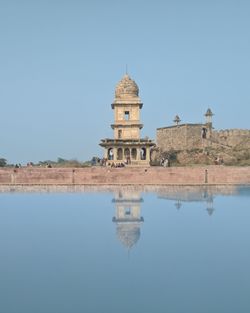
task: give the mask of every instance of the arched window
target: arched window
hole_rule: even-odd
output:
[[[124,150],[124,154],[127,164],[130,164],[131,163],[130,150],[131,149],[127,148]]]
[[[129,111],[125,111],[124,114],[124,120],[129,120],[130,118],[130,112]]]
[[[205,139],[207,134],[207,129],[203,127],[202,130],[202,138]]]
[[[146,160],[146,149],[144,146],[142,149],[141,147],[140,154],[141,160]]]
[[[122,137],[122,130],[120,128],[118,131],[118,139],[121,139]]]
[[[123,152],[122,148],[118,148],[117,153],[117,160],[122,160],[123,158]]]
[[[137,156],[137,149],[136,148],[132,148],[131,153],[131,158],[134,160],[136,160]]]
[[[113,148],[109,148],[108,151],[108,158],[109,160],[113,160],[114,157],[113,152]]]
[[[129,148],[125,148],[124,152],[125,156],[126,157],[130,157],[130,152]]]

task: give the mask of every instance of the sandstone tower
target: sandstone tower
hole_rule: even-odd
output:
[[[111,126],[114,131],[114,139],[102,139],[100,144],[105,150],[104,156],[108,161],[109,163],[124,162],[130,165],[149,165],[150,159],[150,148],[156,145],[152,141],[145,137],[144,139],[140,138],[140,130],[143,126],[140,121],[140,110],[143,105],[139,97],[139,89],[136,83],[126,74],[117,85],[115,91],[115,96],[114,101],[111,106],[114,111],[114,122]]]

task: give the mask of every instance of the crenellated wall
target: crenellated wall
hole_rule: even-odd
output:
[[[236,129],[231,129],[227,130],[222,130],[216,131],[216,130],[212,132],[212,136],[211,139],[216,141],[221,144],[231,146],[229,147],[234,147],[242,143],[245,139],[249,139],[250,137],[250,130]]]
[[[238,145],[243,144],[250,139],[250,130],[239,129],[219,130],[210,130],[206,124],[183,124],[169,127],[159,128],[158,127],[156,135],[157,139],[157,147],[162,151],[177,150],[175,151],[197,149],[203,148],[207,146],[213,146],[215,147],[222,146],[230,148],[234,148]],[[204,141],[202,138],[202,131],[203,127],[207,129],[206,138]]]

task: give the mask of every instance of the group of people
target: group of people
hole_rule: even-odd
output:
[[[220,165],[224,164],[224,161],[222,157],[219,156],[215,158],[214,161],[215,165]]]
[[[106,159],[108,158],[103,158],[101,159],[96,157],[91,160],[91,165],[94,166],[98,165],[103,166],[109,166],[113,168],[118,168],[125,167],[127,165],[131,164],[131,161],[130,156],[128,159],[127,157],[125,161],[116,162]]]
[[[102,165],[102,161],[100,164],[102,166],[109,166],[113,168],[119,168],[127,166],[125,165],[130,165],[131,163],[131,158],[129,157],[127,157],[126,160],[122,161],[115,162],[113,161],[111,162],[104,158],[104,159],[101,160],[105,160]]]
[[[125,163],[123,162],[113,162],[110,164],[111,168],[120,168],[125,167]]]
[[[33,167],[34,166],[33,162],[28,162],[27,165],[27,167]]]
[[[93,157],[91,161],[91,165],[93,166],[98,165],[102,166],[106,166],[106,164],[108,160],[107,158],[102,158],[102,159],[98,157]]]

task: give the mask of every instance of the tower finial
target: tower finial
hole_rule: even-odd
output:
[[[180,125],[179,124],[181,121],[180,117],[177,115],[176,115],[174,119],[175,120],[173,120],[176,125]]]
[[[212,125],[212,116],[214,115],[211,110],[212,109],[208,108],[204,116],[206,117],[206,123],[210,125],[211,127]]]
[[[128,65],[126,63],[126,72],[125,72],[127,76],[128,74]]]

